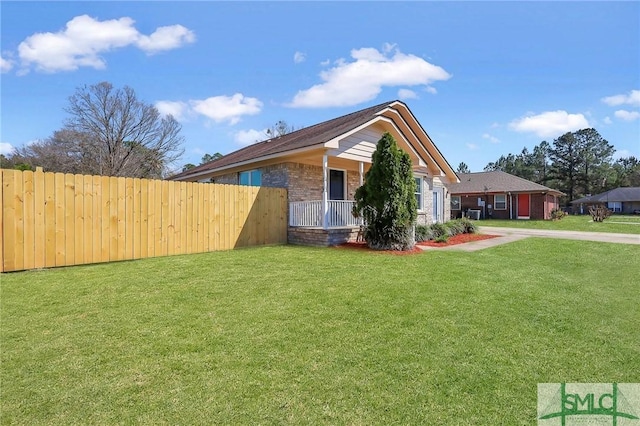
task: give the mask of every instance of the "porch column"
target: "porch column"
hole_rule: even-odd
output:
[[[324,230],[328,229],[328,167],[328,156],[324,153],[322,163],[323,182],[322,201],[322,226]]]
[[[363,162],[359,162],[359,185],[362,186],[363,184],[364,165],[364,163]]]

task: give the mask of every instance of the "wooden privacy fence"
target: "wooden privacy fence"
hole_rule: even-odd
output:
[[[287,243],[287,195],[285,189],[128,178],[10,170],[0,170],[2,208],[0,212],[0,245],[1,253],[0,272],[73,265],[222,250],[255,245]]]

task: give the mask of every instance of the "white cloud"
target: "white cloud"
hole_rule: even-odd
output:
[[[640,106],[640,90],[632,90],[627,94],[621,94],[602,98],[601,100],[605,103],[610,106],[617,106],[621,105],[626,104],[634,106]]]
[[[242,115],[253,115],[258,114],[261,110],[263,103],[256,98],[246,97],[239,93],[237,93],[232,96],[220,96],[210,97],[204,100],[191,100],[190,104],[194,112],[205,116],[217,122],[227,122],[232,125],[240,121]]]
[[[613,112],[615,117],[625,121],[634,121],[640,118],[640,112],[636,111],[617,110],[617,111]]]
[[[107,62],[99,55],[113,50],[131,45],[136,46],[148,53],[155,53],[160,51],[173,49],[195,40],[195,35],[189,30],[179,25],[161,27],[149,36],[141,34],[134,26],[134,20],[128,17],[123,17],[118,19],[99,21],[87,15],[75,17],[67,23],[65,29],[56,33],[47,32],[33,34],[20,43],[18,47],[18,53],[21,60],[23,71],[33,66],[39,71],[47,72],[68,71],[76,70],[80,67],[91,67],[97,69],[104,69]]]
[[[413,91],[408,89],[399,89],[398,92],[398,98],[402,100],[409,99],[416,99],[418,98],[417,94]]]
[[[294,54],[294,55],[293,59],[296,64],[304,62],[306,59],[306,54],[298,51],[297,50]]]
[[[137,46],[144,51],[150,54],[156,53],[162,51],[175,49],[189,43],[193,43],[196,40],[195,35],[192,31],[181,25],[158,27],[150,36],[140,35],[136,43]]]
[[[510,128],[518,132],[528,132],[533,133],[540,137],[556,137],[568,132],[590,127],[589,123],[583,114],[571,114],[562,110],[545,112],[537,115],[529,115],[512,121],[509,125]]]
[[[15,148],[9,143],[0,142],[0,154],[5,155],[11,154]]]
[[[383,53],[374,48],[353,49],[350,54],[353,61],[337,60],[333,68],[321,72],[320,77],[323,82],[308,89],[299,91],[288,106],[295,107],[307,107],[311,108],[341,106],[351,106],[374,99],[381,91],[383,87],[406,86],[427,86],[436,81],[448,80],[452,76],[442,68],[432,64],[417,56],[402,53],[392,45],[386,44]]]
[[[188,106],[185,102],[177,101],[156,101],[155,106],[162,115],[171,115],[178,121],[184,121],[186,113],[188,113]]]
[[[487,133],[482,134],[482,138],[490,141],[491,143],[496,144],[500,143],[500,140],[497,138]]]
[[[234,139],[236,143],[243,146],[247,146],[266,139],[266,129],[260,130],[251,129],[247,130],[240,130],[234,134]]]
[[[603,120],[604,124],[608,124],[606,125],[612,124],[612,122],[611,118],[607,116]]]
[[[424,91],[431,94],[437,94],[437,89],[431,86],[426,86],[428,87],[425,87]]]
[[[473,151],[474,150],[478,150],[479,148],[479,146],[475,144],[471,143],[467,143],[466,145],[468,149]]]
[[[320,61],[320,65],[324,67],[324,66],[328,66],[331,62],[330,59],[327,59],[325,60],[321,62]]]
[[[9,72],[13,67],[14,64],[11,60],[0,57],[0,72],[3,73]]]

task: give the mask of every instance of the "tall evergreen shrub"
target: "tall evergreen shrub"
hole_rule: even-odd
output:
[[[415,244],[414,233],[413,229],[417,216],[416,184],[413,176],[411,159],[407,153],[398,148],[396,141],[389,133],[385,133],[377,144],[377,148],[373,154],[371,168],[366,172],[364,184],[356,190],[355,196],[354,215],[363,217],[366,224],[364,238],[370,248],[384,250],[408,250],[413,248]]]

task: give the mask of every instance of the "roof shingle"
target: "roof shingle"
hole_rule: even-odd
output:
[[[455,194],[489,193],[504,192],[551,192],[561,195],[561,192],[547,187],[543,185],[500,171],[492,171],[488,172],[482,172],[463,174],[458,174],[460,182],[449,186],[450,193]]]
[[[374,118],[377,114],[397,100],[380,104],[333,119],[292,132],[285,135],[253,144],[212,161],[195,167],[171,177],[170,179],[180,178],[224,167],[258,158],[308,147],[324,143],[344,133],[356,128]]]
[[[615,202],[640,202],[640,187],[620,187],[602,193],[572,201],[571,204],[579,204]]]

